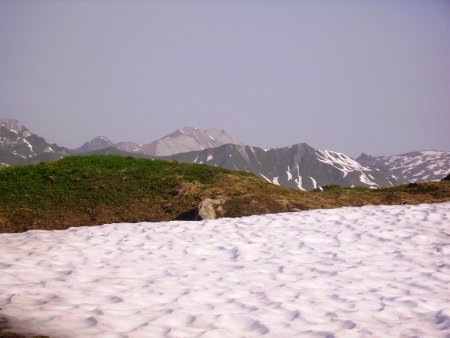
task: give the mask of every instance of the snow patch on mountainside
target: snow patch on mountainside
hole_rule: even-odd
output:
[[[359,163],[348,156],[344,154],[327,150],[322,150],[316,149],[317,159],[322,162],[328,164],[341,171],[346,175],[347,174],[354,171],[371,171],[371,169],[363,166]]]
[[[300,173],[299,164],[296,165],[297,173],[297,178],[294,180],[297,185],[297,188],[303,191],[305,191],[305,189],[302,184],[302,178]]]
[[[344,154],[332,151],[326,150],[320,150],[316,149],[317,159],[322,162],[330,165],[336,169],[342,172],[342,179],[346,178],[349,173],[358,172],[360,182],[367,185],[372,188],[380,187],[375,178],[370,172],[373,172],[372,168],[363,165],[348,156]],[[386,179],[391,186],[392,184],[386,177]]]
[[[317,189],[318,185],[317,186],[317,182],[313,177],[309,177],[311,180],[313,185],[313,189]]]
[[[378,184],[375,183],[370,180],[365,173],[361,173],[359,178],[361,182],[368,185],[372,188],[374,188],[378,187]]]
[[[24,143],[27,145],[31,152],[33,152],[33,146],[25,139],[27,138],[23,138],[22,141]]]
[[[273,183],[271,180],[264,175],[260,173],[259,175],[263,178],[270,183]]]
[[[287,180],[290,181],[292,178],[292,173],[290,171],[290,166],[288,166],[288,170],[286,172],[287,176]]]

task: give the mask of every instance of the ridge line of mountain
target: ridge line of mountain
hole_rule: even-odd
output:
[[[113,143],[105,136],[96,137],[74,150],[47,143],[44,138],[37,136],[16,120],[4,119],[0,121],[0,166],[42,162],[56,159],[67,155],[89,153],[121,153],[134,156],[165,159],[191,163],[198,163],[251,172],[263,179],[272,183],[302,190],[320,189],[322,185],[337,184],[344,186],[364,186],[372,188],[380,188],[411,181],[439,180],[446,176],[450,170],[450,152],[432,151],[417,151],[399,155],[385,156],[371,156],[363,153],[356,159],[336,151],[317,149],[305,143],[301,143],[279,148],[262,148],[237,143],[226,131],[213,128],[202,130],[192,127],[185,127],[168,134],[159,139],[147,144],[128,142]]]

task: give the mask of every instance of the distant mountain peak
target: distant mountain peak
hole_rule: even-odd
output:
[[[367,154],[363,152],[364,153],[361,153],[359,157],[356,158],[356,161],[360,161],[358,160],[364,161],[369,160],[373,158],[372,156]]]
[[[23,128],[23,126],[18,120],[14,119],[0,119],[0,125],[2,125],[9,128],[19,129],[19,130]]]
[[[434,181],[441,180],[447,174],[450,167],[450,152],[430,150],[424,151],[416,151],[403,154],[388,156],[369,156],[365,154],[361,154],[356,160],[361,164],[390,171],[397,177],[401,178],[401,181],[406,182]]]
[[[140,144],[132,142],[121,142],[114,144],[104,137],[97,137],[76,150],[78,152],[84,152],[96,150],[113,146],[119,150],[138,154],[142,154],[150,156],[164,156],[193,151],[197,151],[205,149],[218,147],[225,144],[236,144],[232,137],[225,131],[214,128],[204,130],[190,126],[186,126],[166,135],[159,139],[147,144]]]
[[[224,130],[220,130],[216,128],[202,129],[190,126],[186,126],[175,131],[163,137],[162,139],[169,137],[174,137],[182,135],[193,136],[201,135],[206,134],[210,135],[211,134],[222,135],[232,140],[232,138],[230,134],[229,134]]]
[[[34,134],[18,121],[14,119],[0,119],[0,165],[13,165],[15,164],[39,161],[45,159],[57,158],[68,151],[66,149],[53,144],[49,144],[45,139]]]
[[[0,126],[4,127],[17,134],[22,133],[20,132],[27,131],[29,134],[29,130],[18,121],[19,120],[13,119],[0,119]]]
[[[114,146],[114,143],[110,141],[107,137],[103,136],[96,136],[98,137],[94,137],[91,141],[86,142],[80,147],[73,151],[77,153],[81,153],[88,152],[103,149]]]
[[[225,144],[236,143],[230,135],[225,131],[214,128],[202,130],[197,128],[188,126],[180,129],[162,138],[147,145],[143,146],[143,152],[148,155],[164,156],[191,151],[196,151],[210,148],[214,148]]]
[[[189,126],[185,126],[187,127],[184,127],[180,129],[177,129],[182,133],[193,133],[199,130],[198,128]]]

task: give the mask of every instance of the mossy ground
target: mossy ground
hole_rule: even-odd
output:
[[[372,190],[364,188],[341,188],[337,186],[325,187],[324,192],[303,192],[267,183],[252,174],[195,164],[185,164],[155,160],[139,159],[130,157],[93,155],[68,157],[54,162],[0,169],[0,232],[20,232],[32,229],[62,229],[73,226],[90,225],[121,222],[164,221],[177,219],[195,208],[203,197],[224,197],[226,201],[224,208],[226,217],[234,217],[268,213],[285,212],[295,208],[302,210],[373,204],[412,204],[450,201],[450,181],[398,186],[386,189]]]

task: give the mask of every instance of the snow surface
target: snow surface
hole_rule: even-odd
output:
[[[0,234],[0,316],[6,317],[13,328],[59,337],[256,337],[433,337],[448,337],[450,328],[450,203],[414,206],[372,206],[246,217],[211,221],[121,224],[74,228],[62,231],[33,231],[17,234]]]

